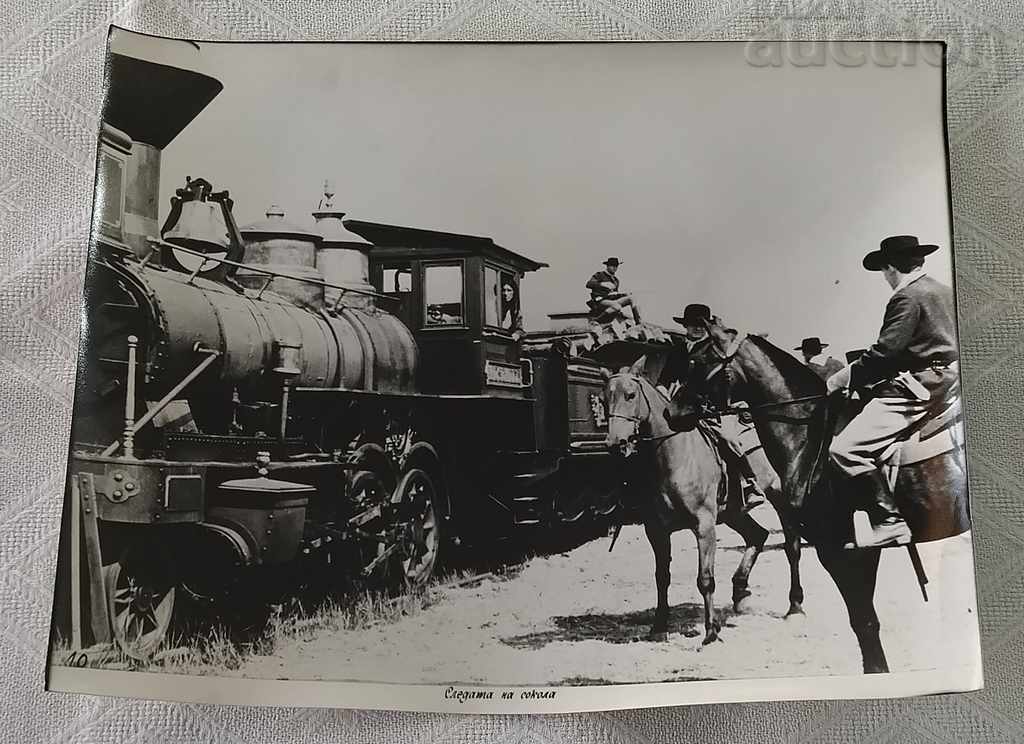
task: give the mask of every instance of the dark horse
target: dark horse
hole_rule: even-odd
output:
[[[798,517],[801,533],[814,545],[822,565],[832,577],[847,606],[850,623],[860,646],[865,674],[889,671],[879,635],[880,625],[873,603],[880,549],[843,549],[850,535],[857,494],[846,493],[845,484],[827,463],[828,446],[832,436],[834,405],[842,401],[826,397],[823,381],[797,360],[757,335],[735,338],[716,320],[707,326],[713,342],[696,361],[702,368],[705,381],[720,375],[726,377],[731,394],[749,404],[766,455],[780,477],[784,497]],[[957,446],[953,452],[900,468],[896,494],[916,540],[930,540],[959,534],[969,529],[966,481]]]
[[[670,581],[671,533],[683,529],[693,530],[698,548],[698,589],[703,598],[705,611],[705,645],[717,639],[720,628],[713,606],[716,524],[720,521],[735,530],[745,541],[745,550],[732,580],[734,609],[741,611],[743,600],[749,596],[749,575],[770,533],[739,508],[738,499],[720,499],[727,486],[726,475],[722,461],[708,435],[695,427],[676,432],[670,428],[665,414],[670,404],[668,398],[641,374],[643,361],[642,357],[633,368],[610,376],[607,388],[609,423],[608,446],[618,450],[627,458],[635,454],[638,445],[654,459],[652,463],[644,458],[642,465],[653,464],[653,500],[644,502],[643,518],[645,530],[655,556],[658,602],[650,637],[661,641],[667,636],[669,611],[668,590]],[[799,581],[799,537],[794,526],[787,533],[787,556],[790,560],[792,583],[788,616],[802,615],[802,592]],[[780,501],[779,481],[765,464],[769,475],[761,485],[774,504]]]

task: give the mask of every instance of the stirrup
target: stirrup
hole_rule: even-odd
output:
[[[843,548],[850,549],[879,548],[904,546],[912,543],[912,534],[906,522],[901,519],[890,524],[872,525],[865,511],[856,511],[853,516],[854,530],[854,543],[847,543]]]
[[[766,497],[759,487],[754,483],[746,481],[741,485],[742,512],[747,512],[762,505],[766,502]]]

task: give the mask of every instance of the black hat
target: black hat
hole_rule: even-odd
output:
[[[672,316],[675,322],[685,326],[705,320],[712,321],[712,314],[710,309],[707,305],[701,304],[689,304],[684,309],[683,316]]]
[[[848,351],[845,355],[846,360],[849,365],[861,357],[866,351],[866,349],[856,349]]]
[[[604,262],[605,265],[615,266],[619,266],[620,262],[619,258],[615,257],[608,257]]]
[[[873,251],[865,255],[862,262],[865,269],[872,271],[879,271],[884,266],[889,265],[890,259],[897,259],[913,257],[922,257],[930,254],[938,250],[939,246],[931,244],[920,244],[917,236],[892,236],[881,241],[879,250]]]
[[[815,355],[819,354],[826,347],[830,345],[827,343],[822,343],[819,337],[811,337],[803,339],[800,346],[793,349],[808,353]]]

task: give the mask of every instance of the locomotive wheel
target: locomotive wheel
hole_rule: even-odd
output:
[[[350,498],[357,512],[358,528],[365,536],[358,539],[358,554],[364,580],[384,579],[388,567],[385,554],[387,547],[386,543],[371,536],[382,534],[386,526],[385,514],[389,508],[388,499],[390,491],[379,476],[374,471],[362,470],[354,474],[349,491]]]
[[[104,584],[106,589],[108,612],[115,641],[125,655],[136,660],[147,661],[164,640],[171,623],[175,601],[176,585],[165,561],[167,555],[162,551],[143,550],[139,545],[133,545],[123,553],[119,562],[104,567]]]
[[[420,587],[428,581],[436,565],[441,543],[440,527],[435,504],[436,490],[428,472],[418,469],[411,469],[404,475],[395,492],[393,500],[398,506],[403,528],[403,538],[401,568],[404,581],[409,587]]]

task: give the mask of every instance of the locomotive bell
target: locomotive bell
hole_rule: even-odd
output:
[[[181,203],[181,215],[176,224],[164,236],[165,241],[188,249],[203,253],[227,252],[231,244],[221,204],[203,200],[192,200]]]

